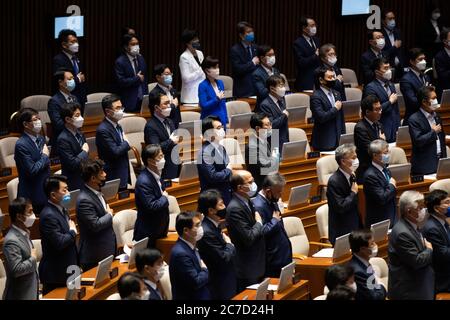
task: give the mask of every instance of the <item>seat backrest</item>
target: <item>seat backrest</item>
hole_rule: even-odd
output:
[[[106,300],[121,300],[120,294],[119,293],[115,293],[113,294],[109,296],[108,296]]]
[[[30,96],[23,99],[22,100],[20,106],[21,109],[26,108],[32,108],[39,112],[40,111],[47,111],[48,107],[48,103],[51,98],[51,96],[43,95],[33,95],[35,96]]]
[[[243,101],[230,101],[226,103],[226,105],[227,113],[230,121],[232,115],[250,113],[252,112],[250,106],[247,102]]]
[[[218,78],[218,80],[221,80],[224,84],[224,90],[225,98],[229,98],[233,97],[233,78],[229,76],[221,75]]]
[[[286,106],[286,108],[299,107],[307,107],[306,118],[308,119],[312,117],[312,113],[310,109],[310,96],[306,94],[302,93],[293,93],[295,94],[290,94],[285,96]]]
[[[131,242],[133,238],[134,227],[137,217],[137,210],[124,210],[115,214],[113,218],[113,227],[116,237],[117,241],[117,245],[119,248],[124,246],[126,244]]]
[[[8,182],[7,185],[7,190],[9,202],[10,203],[15,199],[17,198],[18,189],[19,179],[20,178],[16,177]]]
[[[341,69],[344,81],[344,85],[349,85],[353,88],[357,88],[359,86],[359,82],[355,72],[354,70],[345,68],[343,68]]]
[[[244,164],[245,162],[239,143],[236,139],[232,138],[226,138],[219,142],[225,149],[229,157],[231,165],[232,164]]]
[[[289,141],[292,142],[308,140],[306,132],[302,129],[298,128],[289,128]],[[307,142],[306,151],[307,153],[311,152],[309,142]]]
[[[280,76],[284,79],[285,83],[285,87],[287,92],[290,91],[291,91],[290,88],[288,80],[286,76],[285,75],[285,74],[280,73]]]
[[[389,164],[391,165],[406,164],[408,163],[407,157],[405,152],[402,148],[396,147],[391,147],[390,150],[391,155]]]
[[[163,276],[160,280],[160,283],[166,295],[167,300],[172,300],[172,294],[171,287],[172,289],[170,278],[169,269],[169,265],[165,264],[166,271]]]
[[[36,251],[36,253],[37,259],[36,259],[38,263],[41,261],[42,257],[42,247],[41,240],[39,239],[34,239],[36,240],[32,240],[33,245]]]
[[[284,226],[289,239],[292,245],[292,250],[293,254],[299,254],[303,255],[308,256],[309,252],[309,242],[302,222],[300,218],[296,217],[287,217],[283,219]]]
[[[87,102],[101,102],[104,97],[109,95],[112,93],[100,92],[98,93],[94,93],[87,95]]]
[[[142,142],[144,142],[144,130],[147,122],[145,118],[141,117],[127,117],[119,121],[119,123],[122,127],[124,133],[127,139],[129,140],[130,144],[138,150],[140,155],[142,151]],[[129,152],[129,159],[135,159],[135,154],[131,149]]]
[[[200,120],[201,115],[200,114],[200,113],[192,111],[184,111],[182,112],[181,113],[181,121],[184,122],[188,122],[193,121]]]
[[[169,195],[168,199],[169,203],[169,219],[170,217],[169,224],[169,231],[176,231],[175,226],[176,222],[176,218],[181,211],[181,210],[178,203],[176,198],[172,196]]]
[[[402,94],[400,87],[400,83],[395,83],[394,86],[397,93],[398,94]]]
[[[327,295],[322,295],[318,296],[312,300],[323,301],[327,300]]]
[[[157,82],[153,82],[153,83],[148,84],[148,91],[149,93],[156,87],[158,83]]]
[[[362,99],[362,95],[363,93],[361,89],[357,88],[345,88],[345,92],[347,100],[348,101],[361,101]]]
[[[4,291],[6,287],[6,273],[3,262],[0,258],[0,300],[3,300],[3,297]]]
[[[11,168],[16,166],[15,160],[14,159],[15,145],[18,139],[18,137],[6,137],[8,138],[1,139],[0,142],[0,167],[3,168]]]
[[[356,126],[356,123],[352,122],[346,122],[345,124],[346,130],[346,134],[354,134],[354,130]]]
[[[441,190],[445,191],[450,194],[450,179],[442,179],[444,180],[439,180],[435,182],[429,187],[429,191],[431,192],[435,190]]]
[[[320,206],[316,211],[316,220],[318,228],[320,238],[323,239],[328,239],[329,234],[328,229],[328,209],[329,211],[328,204],[327,204]]]
[[[380,279],[387,291],[388,287],[389,269],[389,268],[386,262],[383,258],[378,257],[374,257],[369,260],[369,261],[375,273]]]
[[[330,155],[332,156],[329,156],[323,157],[318,160],[316,165],[317,169],[317,173],[320,186],[321,185],[327,185],[328,181],[328,180],[335,171],[337,171],[338,167],[339,167],[335,159],[335,156]]]

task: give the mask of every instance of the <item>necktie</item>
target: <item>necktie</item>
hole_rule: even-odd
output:
[[[195,248],[194,251],[195,254],[197,258],[200,265],[201,265],[201,259],[200,255],[198,251],[199,250]]]
[[[164,295],[161,293],[165,291],[163,289],[160,282],[157,282],[156,286],[157,284],[157,286],[156,290],[155,290],[158,295],[160,296],[161,300],[165,300]]]
[[[133,61],[134,66],[135,70],[135,74],[138,74],[139,73],[138,69],[138,65],[137,58],[134,58]]]
[[[332,106],[333,107],[334,107],[336,103],[335,100],[335,99],[333,94],[330,90],[328,94],[330,102]]]
[[[421,75],[420,78],[423,84],[426,85],[426,81],[424,75]]]
[[[389,172],[386,167],[385,169],[384,167],[383,172],[387,181],[388,182],[389,182],[391,177],[390,176]]]
[[[121,126],[119,125],[116,126],[116,131],[117,131],[120,138],[120,141],[123,142],[123,131]]]
[[[248,51],[248,53],[251,61],[253,58],[253,54],[251,46],[249,46],[247,47]]]
[[[352,184],[356,182],[356,178],[354,174],[353,173],[350,177],[349,181],[351,186],[352,185],[354,185]]]
[[[373,128],[375,132],[377,138],[379,138],[379,127],[377,123],[373,123]]]
[[[313,49],[317,49],[316,48],[315,44],[312,38],[310,38],[310,44]]]
[[[40,150],[40,153],[43,148],[43,140],[41,140],[38,136],[36,139],[36,142],[35,142],[38,149],[39,152]]]
[[[278,102],[277,102],[279,107],[282,112],[283,110],[283,100],[278,100]]]
[[[167,132],[170,137],[171,134],[171,128],[169,122],[169,120],[168,119],[164,119],[164,121],[163,122]]]
[[[82,147],[84,143],[83,142],[81,134],[78,132],[77,132],[75,136],[80,146],[81,147]]]
[[[79,73],[80,72],[76,56],[72,56],[73,67],[74,71],[74,75],[77,76]]]
[[[71,221],[70,220],[70,218],[68,210],[65,208],[63,208],[63,214],[67,222]]]
[[[389,83],[385,83],[385,85],[384,86],[386,91],[389,97],[391,95],[391,91],[390,88]]]

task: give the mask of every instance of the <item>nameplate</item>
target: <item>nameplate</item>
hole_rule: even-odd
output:
[[[415,176],[411,176],[411,183],[419,183],[424,182],[424,176],[422,175],[417,175]]]
[[[60,165],[61,163],[60,159],[58,158],[51,158],[50,160],[50,164],[53,165]]]
[[[78,291],[77,296],[78,300],[82,300],[86,295],[86,287],[81,287]]]
[[[294,284],[299,283],[301,281],[301,277],[300,273],[296,273],[298,274],[294,274],[292,278],[293,285]]]
[[[165,180],[163,181],[164,185],[164,186],[166,189],[172,187],[172,180]]]
[[[118,267],[116,267],[111,270],[110,271],[110,279],[114,279],[114,278],[118,277],[119,274]]]
[[[10,168],[3,168],[2,170],[1,168],[0,176],[2,177],[11,176],[12,174],[12,169]]]
[[[319,158],[321,157],[321,153],[319,152],[310,152],[307,154],[307,158],[310,159],[314,159]]]
[[[119,200],[126,199],[130,197],[130,192],[129,190],[125,190],[118,193],[118,198]]]
[[[308,124],[314,124],[314,118],[310,117],[312,118],[308,118],[307,121]]]
[[[313,204],[321,202],[322,199],[320,195],[317,195],[310,198],[310,204]]]

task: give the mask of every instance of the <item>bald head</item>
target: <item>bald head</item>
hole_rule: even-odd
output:
[[[233,191],[243,196],[247,197],[247,193],[251,186],[254,181],[254,180],[250,172],[244,170],[234,171],[230,181],[230,183]]]

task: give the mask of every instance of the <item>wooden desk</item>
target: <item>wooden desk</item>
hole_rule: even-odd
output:
[[[290,194],[290,189],[297,186],[305,185],[311,183],[312,185],[311,190],[317,190],[317,191],[312,191],[312,195],[316,195],[318,194],[318,179],[317,175],[316,164],[319,158],[315,159],[304,159],[288,162],[283,162],[280,164],[279,173],[285,177],[287,183],[282,197],[284,199],[288,199]]]
[[[174,196],[177,200],[181,211],[197,211],[197,203],[200,192],[200,183],[198,180],[194,180],[194,181],[183,183],[182,184],[173,182],[171,187],[166,189],[170,196]]]
[[[295,284],[281,293],[274,292],[273,301],[290,300],[296,300],[294,301],[303,300],[310,300],[309,281],[303,280]],[[255,300],[256,296],[256,290],[247,289],[235,296],[232,300],[238,301],[243,300],[246,296],[248,300]],[[280,279],[270,278],[270,284],[277,285]]]
[[[285,209],[283,217],[287,217],[291,216],[301,218],[302,222],[309,241],[320,242],[320,237],[317,225],[316,216],[316,210],[323,205],[327,204],[327,201],[323,201],[315,204],[308,204],[304,206],[293,209]]]

